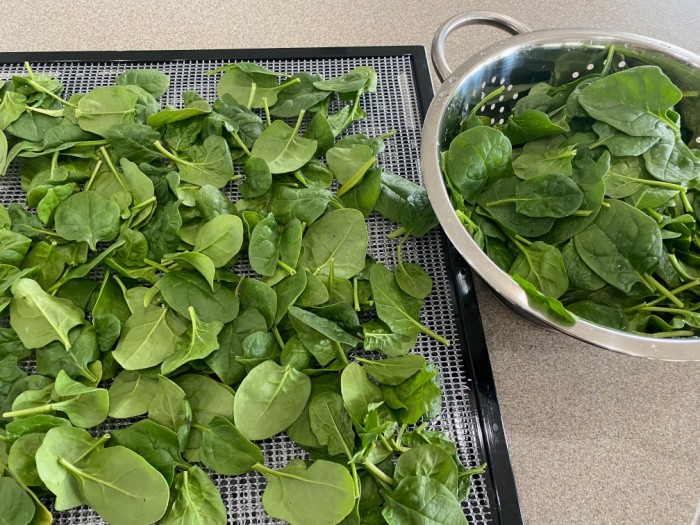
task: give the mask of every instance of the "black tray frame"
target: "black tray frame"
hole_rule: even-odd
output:
[[[494,523],[500,525],[521,525],[523,521],[500,412],[493,375],[471,272],[465,261],[443,235],[443,245],[447,257],[453,307],[458,314],[457,323],[463,355],[463,363],[474,389],[479,425],[479,435],[482,440],[487,462],[487,476],[491,485],[489,493],[493,498],[491,510]],[[214,59],[225,60],[303,59],[410,56],[414,67],[414,78],[420,106],[421,118],[425,117],[434,94],[428,61],[424,46],[388,46],[362,47],[228,49],[99,51],[0,52],[0,63],[43,62],[140,62]]]

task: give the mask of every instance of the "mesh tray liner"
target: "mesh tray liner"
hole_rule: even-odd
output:
[[[403,260],[419,262],[433,278],[433,291],[426,301],[421,314],[421,323],[452,341],[449,349],[422,334],[414,350],[439,366],[443,387],[443,411],[430,427],[447,432],[457,446],[459,457],[467,468],[480,466],[486,459],[471,382],[464,367],[455,307],[453,303],[442,234],[437,229],[420,239],[409,239],[402,248]],[[421,183],[419,156],[422,117],[411,55],[346,58],[260,60],[256,62],[275,71],[292,74],[301,71],[315,71],[327,78],[338,76],[357,66],[372,66],[378,73],[377,93],[363,96],[362,105],[368,115],[367,119],[353,125],[347,133],[363,133],[373,137],[395,128],[397,134],[389,141],[377,162],[392,172]],[[211,102],[215,99],[218,75],[204,76],[204,72],[230,62],[221,60],[178,60],[146,62],[60,62],[32,63],[33,72],[51,75],[61,80],[65,87],[64,96],[85,92],[97,86],[113,84],[116,76],[128,68],[158,68],[170,76],[172,84],[162,100],[163,104],[182,106],[180,95],[185,90],[195,90]],[[229,523],[250,524],[280,523],[266,515],[261,506],[261,498],[266,483],[263,476],[253,472],[242,476],[230,477],[211,474],[222,495],[227,508]],[[487,476],[473,477],[470,497],[462,506],[471,525],[493,523],[491,486]],[[385,235],[397,227],[375,214],[368,219],[370,237],[369,252],[376,259],[392,267],[396,264],[395,241],[387,241]],[[279,468],[295,457],[306,457],[305,453],[284,437],[278,436],[260,444],[270,467]],[[24,203],[24,194],[20,188],[17,167],[13,166],[0,184],[0,202],[7,206],[11,202]],[[104,523],[90,508],[80,507],[69,511],[53,512],[56,525]],[[27,73],[21,63],[0,65],[0,80]],[[96,431],[103,433],[123,426],[123,421],[108,421]],[[230,197],[237,196],[236,190],[227,186],[226,191]]]

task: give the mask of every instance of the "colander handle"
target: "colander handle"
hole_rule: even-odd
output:
[[[448,64],[445,55],[445,43],[449,35],[457,29],[469,25],[487,25],[502,29],[513,35],[531,31],[529,27],[513,18],[499,13],[491,12],[472,12],[455,16],[443,23],[437,31],[433,39],[431,49],[431,54],[433,63],[439,78],[442,82],[453,72]]]

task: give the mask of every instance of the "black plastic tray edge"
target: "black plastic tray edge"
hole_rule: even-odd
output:
[[[495,385],[471,273],[467,264],[443,235],[443,243],[448,263],[453,305],[459,314],[457,320],[463,352],[463,361],[474,387],[480,426],[479,430],[484,446],[494,502],[494,522],[504,525],[517,525],[523,522],[496,393]],[[215,60],[311,59],[395,56],[410,55],[414,67],[416,86],[422,119],[424,118],[434,94],[431,79],[431,75],[425,50],[423,46],[390,46],[362,47],[293,48],[169,50],[101,51],[0,52],[0,63],[71,61],[91,62],[124,61],[128,62],[194,60],[210,59]]]

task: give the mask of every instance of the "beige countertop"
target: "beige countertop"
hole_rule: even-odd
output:
[[[523,514],[527,524],[698,524],[700,491],[700,363],[663,363],[613,354],[527,324],[500,305],[483,287],[479,287],[479,299]],[[562,27],[591,27],[626,31],[659,38],[700,53],[700,5],[697,0],[620,0],[552,1],[537,0],[467,1],[427,0],[338,2],[315,0],[277,2],[258,2],[247,0],[170,2],[162,0],[64,1],[5,1],[0,19],[0,51],[174,49],[383,45],[415,44],[428,46],[439,23],[465,10],[496,10],[511,15],[535,29]],[[464,29],[455,34],[447,48],[454,64],[505,35],[494,29]]]

